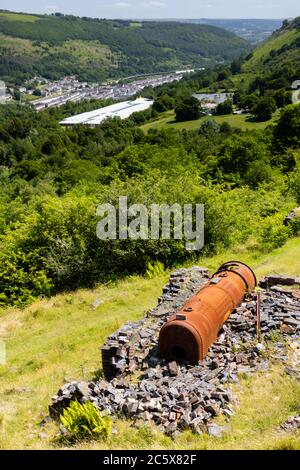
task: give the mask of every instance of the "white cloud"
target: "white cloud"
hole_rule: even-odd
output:
[[[47,11],[51,13],[52,12],[58,12],[59,10],[59,6],[57,5],[50,4],[46,5],[46,7]]]
[[[155,7],[165,7],[167,6],[166,3],[159,1],[158,1],[152,0],[154,1],[144,2],[143,4],[144,6]]]
[[[118,2],[114,5],[121,8],[129,8],[131,6],[128,2],[124,2],[120,1],[122,2]]]

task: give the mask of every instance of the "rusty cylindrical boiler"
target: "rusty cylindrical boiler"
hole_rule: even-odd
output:
[[[170,361],[186,361],[192,364],[195,364],[204,359],[208,352],[208,349],[217,338],[220,329],[226,321],[235,308],[239,306],[243,300],[247,292],[253,291],[256,285],[256,277],[250,267],[238,261],[231,261],[222,265],[212,277],[209,282],[202,287],[197,294],[187,301],[185,305],[163,325],[159,337],[159,350],[160,356]]]

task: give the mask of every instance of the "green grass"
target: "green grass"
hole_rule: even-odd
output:
[[[114,68],[118,65],[113,63],[112,59],[113,55],[117,60],[117,54],[112,53],[109,47],[103,45],[98,41],[69,40],[64,42],[61,46],[55,47],[50,47],[51,53],[63,53],[70,54],[75,62],[80,66],[90,66],[98,68]]]
[[[54,448],[53,439],[57,432],[57,425],[51,424],[44,429],[38,425],[41,417],[47,414],[47,405],[64,381],[87,379],[101,366],[99,347],[109,334],[129,320],[136,320],[142,317],[149,308],[153,307],[169,274],[165,273],[150,280],[136,276],[123,280],[112,286],[100,286],[93,290],[83,290],[39,301],[24,310],[9,308],[1,312],[0,339],[5,341],[7,349],[7,364],[0,367],[0,449]],[[128,422],[121,420],[115,422],[117,433],[108,444],[94,443],[83,443],[79,448],[155,448],[167,449],[230,448],[300,447],[299,439],[295,437],[287,438],[277,430],[277,426],[295,411],[296,402],[300,392],[299,385],[282,375],[282,370],[278,367],[272,370],[269,375],[257,376],[237,387],[239,403],[235,417],[231,421],[232,432],[219,441],[205,436],[200,438],[189,432],[184,433],[174,442],[152,427],[137,431],[130,427]],[[200,259],[198,264],[209,267],[212,272],[223,262],[232,259],[239,259],[251,265],[259,277],[270,272],[300,274],[300,238],[291,239],[284,247],[264,255],[244,253],[243,247],[228,251],[213,257]],[[103,302],[94,310],[91,305],[96,298]],[[41,432],[46,433],[46,437],[39,437]],[[270,400],[270,396],[277,398]]]
[[[212,271],[213,271],[219,266],[230,259],[236,258],[243,262],[250,265],[254,270],[258,279],[265,275],[270,273],[277,274],[288,274],[300,276],[300,237],[292,238],[282,247],[275,250],[271,253],[264,254],[247,252],[244,246],[237,247],[234,251],[230,250],[225,251],[221,254],[210,258],[204,258],[201,262]]]
[[[295,30],[290,30],[292,31],[285,32],[269,39],[259,47],[255,49],[254,53],[252,58],[244,64],[243,69],[246,72],[253,72],[254,70],[263,66],[263,62],[269,55],[272,50],[279,50],[282,46],[291,44],[295,39],[299,37],[299,31]]]
[[[174,111],[170,111],[163,114],[156,120],[141,126],[141,127],[146,133],[150,129],[173,128],[180,130],[184,129],[191,130],[199,129],[199,128],[205,120],[210,120],[212,119],[221,124],[225,122],[229,124],[233,127],[239,128],[243,130],[247,130],[264,129],[269,125],[274,124],[278,118],[279,113],[274,114],[272,120],[264,122],[254,122],[250,121],[250,115],[247,114],[243,115],[239,115],[211,116],[204,116],[197,120],[188,121],[184,122],[175,122],[175,115]]]
[[[26,101],[24,102],[29,103],[41,98],[42,97],[38,96],[26,94],[22,96],[22,101]]]
[[[30,22],[34,22],[38,20],[40,18],[39,17],[32,15],[27,14],[23,14],[8,12],[10,13],[2,12],[0,14],[0,21],[2,20],[11,21]]]
[[[131,22],[130,25],[130,27],[135,28],[140,28],[144,25],[140,22]]]
[[[10,49],[6,52],[12,54],[10,55],[28,56],[30,57],[35,55],[36,53],[40,54],[41,50],[37,47],[33,45],[32,41],[26,39],[16,38],[11,37],[0,33],[0,40],[1,48]]]

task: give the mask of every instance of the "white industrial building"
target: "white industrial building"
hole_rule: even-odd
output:
[[[121,102],[89,112],[82,113],[65,119],[60,122],[61,125],[66,126],[70,126],[82,124],[91,126],[95,126],[101,124],[105,119],[110,118],[118,117],[121,119],[125,119],[129,117],[134,113],[143,111],[149,109],[153,105],[153,101],[148,99],[143,98],[139,98],[133,101]]]

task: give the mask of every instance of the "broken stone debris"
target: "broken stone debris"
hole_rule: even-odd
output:
[[[294,432],[300,429],[300,413],[299,415],[291,417],[288,418],[286,422],[281,425],[281,427],[284,431],[289,432]]]
[[[228,388],[228,384],[238,382],[240,374],[248,375],[258,371],[266,371],[270,365],[265,356],[265,345],[256,341],[256,294],[249,295],[248,299],[234,311],[220,331],[217,341],[212,345],[205,360],[195,366],[184,363],[178,364],[174,362],[168,363],[158,357],[158,337],[161,327],[166,320],[207,282],[209,277],[207,269],[195,268],[189,269],[181,269],[172,274],[169,282],[164,288],[157,307],[149,311],[140,322],[129,322],[108,338],[102,350],[103,366],[107,380],[84,382],[72,382],[61,387],[49,408],[51,417],[57,418],[64,408],[68,406],[72,400],[84,401],[89,400],[105,414],[129,417],[137,425],[147,422],[153,422],[166,434],[174,437],[179,430],[187,428],[198,434],[205,432],[218,438],[226,430],[212,423],[213,418],[221,414],[229,418],[233,415],[234,397]],[[281,332],[283,340],[274,342],[273,358],[287,363],[286,348],[283,339],[288,338],[295,343],[300,333],[300,298],[293,295],[293,291],[281,289],[261,290],[261,331],[265,339],[271,339],[275,332]],[[133,372],[139,373],[139,381],[136,383],[129,381]],[[286,368],[287,373],[294,377],[298,374],[297,370]]]

